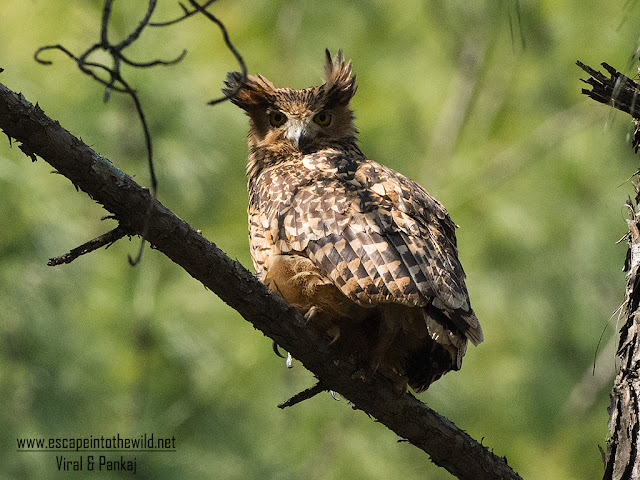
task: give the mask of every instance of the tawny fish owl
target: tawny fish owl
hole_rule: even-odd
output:
[[[348,349],[404,389],[408,383],[416,392],[422,391],[448,371],[459,369],[469,340],[476,346],[483,340],[482,330],[471,306],[464,281],[465,275],[458,259],[454,224],[444,207],[418,184],[388,167],[367,159],[358,146],[353,112],[348,104],[356,92],[355,77],[339,50],[335,63],[326,51],[325,84],[301,90],[276,87],[263,76],[250,76],[231,101],[248,113],[250,120],[248,164],[250,247],[255,268],[260,279],[299,310],[312,325],[327,332],[336,348]],[[235,71],[227,76],[227,95],[239,88],[243,77]]]

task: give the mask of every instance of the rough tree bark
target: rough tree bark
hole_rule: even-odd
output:
[[[629,246],[624,269],[626,273],[625,311],[626,321],[621,327],[617,355],[620,368],[615,380],[611,395],[609,428],[610,434],[605,455],[605,467],[604,480],[640,480],[640,300],[640,184],[636,183],[636,194],[635,201],[629,199],[627,203],[631,216],[627,221],[629,230],[627,236]],[[611,77],[609,77],[577,61],[579,66],[592,76],[584,82],[592,86],[591,90],[585,89],[581,91],[595,100],[626,112],[632,115],[636,124],[636,132],[633,145],[638,150],[638,118],[640,118],[640,85],[605,63],[601,64]],[[640,173],[636,172],[636,179]]]
[[[257,281],[255,277],[238,262],[234,261],[159,202],[153,200],[149,192],[46,115],[37,105],[33,106],[21,95],[0,84],[0,127],[6,135],[22,144],[18,147],[34,161],[38,155],[110,212],[120,225],[111,233],[93,243],[104,244],[126,235],[138,235],[144,231],[149,204],[153,202],[146,238],[154,249],[159,250],[217,295],[256,327],[299,360],[319,379],[319,389],[336,391],[353,403],[355,407],[374,417],[398,435],[429,454],[434,463],[445,468],[460,479],[521,479],[502,459],[409,393],[398,396],[388,379],[355,363],[352,358],[336,355],[327,338],[309,328],[304,328],[300,314]],[[79,250],[92,250],[89,242]]]
[[[620,368],[614,382],[611,398],[609,427],[610,437],[607,442],[606,463],[604,480],[631,480],[640,478],[639,444],[640,414],[640,379],[638,375],[640,363],[640,210],[640,186],[636,185],[636,195],[635,202],[630,199],[628,205],[632,216],[627,221],[629,227],[628,238],[629,247],[625,267],[627,274],[627,282],[625,304],[626,320],[620,331],[620,338],[617,352]]]

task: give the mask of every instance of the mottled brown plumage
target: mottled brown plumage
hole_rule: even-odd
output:
[[[311,323],[329,334],[335,346],[354,353],[390,378],[403,390],[407,384],[420,393],[447,371],[459,369],[469,340],[476,345],[483,340],[482,330],[470,305],[464,281],[464,272],[458,260],[454,224],[443,206],[418,184],[389,168],[367,159],[358,148],[350,101],[356,91],[355,76],[351,76],[351,62],[346,63],[340,51],[334,64],[327,50],[324,85],[301,90],[278,88],[262,76],[251,76],[231,101],[247,112],[250,118],[248,173],[249,183],[249,218],[251,253],[259,278],[303,313]],[[235,91],[242,79],[239,73],[229,73],[226,92]]]

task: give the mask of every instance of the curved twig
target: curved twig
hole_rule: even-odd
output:
[[[182,3],[180,1],[179,4],[183,10],[184,14],[182,16],[175,19],[163,22],[153,22],[149,23],[149,26],[156,27],[162,27],[172,25],[184,20],[197,13],[198,13],[198,9],[190,10]],[[217,0],[209,0],[204,4],[203,3],[202,8],[205,9]]]
[[[221,31],[225,43],[237,60],[241,68],[242,77],[241,81],[235,89],[222,97],[209,101],[207,105],[214,105],[225,101],[235,96],[245,85],[247,77],[247,67],[242,57],[230,40],[227,30],[223,23],[212,14],[205,9],[207,5],[200,5],[194,0],[189,0],[190,4],[218,26]]]
[[[157,4],[157,0],[149,0],[147,11],[134,30],[123,40],[115,44],[109,42],[108,30],[113,0],[106,0],[103,9],[101,22],[100,41],[92,45],[78,56],[60,44],[43,46],[38,49],[34,55],[35,60],[44,65],[49,65],[53,62],[41,58],[42,53],[49,50],[59,50],[75,61],[80,70],[84,73],[105,86],[105,102],[109,99],[112,91],[127,94],[132,100],[142,128],[147,154],[147,160],[150,177],[151,202],[157,198],[157,192],[158,184],[154,166],[152,139],[140,100],[137,93],[122,76],[121,67],[122,63],[139,68],[151,67],[158,65],[172,65],[181,61],[186,56],[186,50],[172,61],[155,60],[147,62],[140,62],[132,61],[123,54],[123,50],[139,38],[145,28],[150,24],[150,20]],[[90,56],[98,50],[102,50],[108,53],[113,61],[111,66],[96,62],[89,61]],[[135,259],[129,258],[130,264],[135,265],[140,261],[144,247],[148,225],[146,225],[143,232],[141,244]],[[150,203],[147,209],[148,214],[152,211],[153,205]],[[103,78],[99,71],[106,74],[108,78]]]
[[[135,67],[142,68],[152,67],[159,65],[168,66],[176,64],[183,60],[187,53],[187,51],[185,48],[174,60],[155,60],[148,62],[137,62],[129,59],[122,54],[120,56],[121,60],[128,65]]]
[[[133,43],[140,35],[144,29],[148,24],[157,4],[157,0],[149,0],[149,5],[147,10],[143,18],[139,23],[132,33],[125,39],[118,44],[111,47],[119,52]],[[106,29],[104,23],[103,24],[103,28],[106,32]],[[109,45],[107,41],[105,41],[105,45]],[[114,0],[108,0],[110,2]],[[105,35],[105,40],[106,40],[106,33]]]

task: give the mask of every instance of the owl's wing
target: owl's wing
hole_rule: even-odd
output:
[[[325,275],[349,298],[360,305],[371,306],[381,303],[397,303],[409,306],[433,307],[443,312],[475,343],[482,341],[481,331],[469,303],[468,295],[464,282],[465,275],[457,256],[455,225],[442,205],[416,183],[388,168],[374,162],[363,162],[356,171],[315,176],[312,182],[298,188],[287,202],[276,203],[278,211],[273,213],[278,220],[277,246],[282,251],[300,252],[312,260]]]

